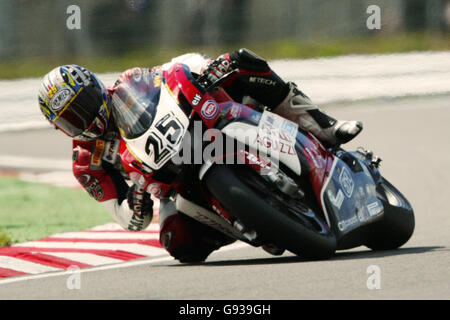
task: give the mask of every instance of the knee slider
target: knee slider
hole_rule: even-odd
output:
[[[216,247],[204,242],[199,239],[199,235],[202,231],[202,227],[199,223],[188,217],[178,213],[167,218],[161,226],[160,238],[160,242],[164,248],[168,251],[170,255],[181,262],[200,262],[205,260],[206,258]]]

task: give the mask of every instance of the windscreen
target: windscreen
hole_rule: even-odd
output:
[[[123,79],[115,88],[112,97],[112,110],[114,118],[122,136],[128,139],[134,139],[140,136],[148,130],[152,123],[156,112],[156,108],[159,102],[160,94],[160,75],[155,73],[145,73],[138,77],[132,77]]]

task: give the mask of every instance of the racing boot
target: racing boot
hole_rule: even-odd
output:
[[[361,121],[355,121],[337,120],[329,116],[320,110],[317,106],[313,105],[310,99],[301,91],[297,88],[296,83],[288,82],[289,88],[289,92],[285,99],[277,106],[273,108],[273,112],[281,116],[298,124],[300,128],[312,133],[316,137],[327,147],[336,147],[353,139],[362,131],[363,126]]]

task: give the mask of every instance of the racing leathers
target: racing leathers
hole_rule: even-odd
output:
[[[238,71],[222,85],[233,99],[242,103],[260,103],[277,113],[299,123],[300,127],[310,131],[331,146],[349,139],[348,130],[344,130],[340,137],[336,120],[320,112],[294,84],[285,82],[271,70],[266,61],[247,50],[242,49],[212,60],[203,55],[192,53],[175,58],[170,62],[152,69],[136,68],[126,70],[119,78],[116,85],[126,78],[145,73],[157,73],[168,69],[175,63],[180,62],[188,65],[190,69],[200,80],[212,83],[233,68]],[[152,218],[152,201],[149,194],[127,181],[126,176],[122,171],[120,159],[118,155],[120,137],[113,118],[106,133],[99,139],[92,141],[73,140],[73,167],[74,175],[90,195],[103,204],[115,221],[125,229],[132,231],[140,231],[148,226]],[[160,243],[172,256],[183,262],[195,262],[202,261],[213,251],[233,240],[219,232],[190,218],[177,210],[174,203],[169,199],[161,198],[159,216],[160,230]],[[359,123],[350,128],[358,134]],[[108,89],[109,97],[114,93],[115,86]],[[302,107],[292,111],[292,106],[296,103]]]
[[[81,185],[91,196],[102,204],[118,224],[123,228],[130,231],[140,231],[147,228],[152,219],[153,213],[152,206],[153,202],[149,194],[142,191],[136,185],[131,183],[122,168],[119,153],[120,136],[114,120],[112,118],[106,132],[100,139],[89,141],[73,140],[73,172],[75,177]],[[177,211],[174,204],[171,200],[162,198],[160,202],[159,210],[160,238],[161,245],[173,256],[182,262],[192,262],[203,261],[212,251],[233,240],[213,229],[197,222],[191,218]],[[201,54],[187,54],[174,59],[170,63],[150,69],[146,68],[137,68],[129,69],[122,73],[114,86],[108,88],[108,96],[112,96],[117,85],[126,78],[131,78],[137,74],[150,73],[157,73],[169,68],[174,62],[181,62],[187,64],[193,72],[200,73],[202,68],[206,65],[208,60]]]

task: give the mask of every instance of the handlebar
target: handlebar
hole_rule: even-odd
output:
[[[232,76],[240,71],[236,68],[222,76],[222,77],[218,79],[214,82],[210,84],[209,84],[207,79],[201,79],[204,77],[200,77],[199,79],[199,82],[205,87],[205,91],[209,93],[211,93],[214,89],[218,87]]]

